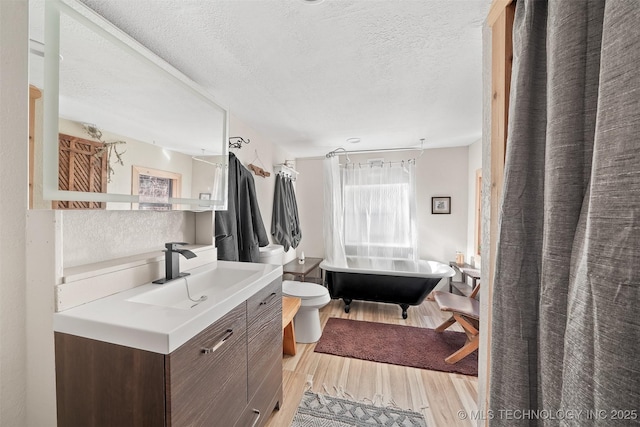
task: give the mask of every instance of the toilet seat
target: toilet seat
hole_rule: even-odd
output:
[[[314,299],[328,295],[328,290],[324,286],[309,282],[302,282],[286,280],[282,282],[282,290],[284,295],[300,298],[303,301]]]

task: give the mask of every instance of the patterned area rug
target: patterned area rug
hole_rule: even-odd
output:
[[[378,362],[474,376],[478,376],[478,366],[477,351],[471,354],[452,366],[443,360],[465,344],[467,337],[463,332],[447,331],[439,333],[427,328],[336,318],[329,318],[325,326],[322,335],[315,348],[315,352]]]
[[[294,417],[291,427],[366,427],[377,426],[400,427],[426,427],[426,422],[421,414],[414,412],[385,407],[379,407],[310,392],[306,392],[303,397]]]

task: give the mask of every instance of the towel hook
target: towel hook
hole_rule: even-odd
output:
[[[242,148],[242,144],[248,144],[250,143],[250,139],[244,140],[244,138],[242,137],[230,137],[228,142],[230,150],[231,149],[240,149]],[[233,143],[232,140],[237,140]]]

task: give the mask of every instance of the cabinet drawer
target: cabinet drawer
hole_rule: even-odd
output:
[[[276,279],[257,293],[247,300],[247,318],[249,327],[255,326],[256,320],[260,319],[269,318],[281,316],[282,296],[282,279]]]
[[[272,365],[277,361],[281,363],[282,353],[282,296],[281,279],[277,279],[247,301],[248,335],[248,399],[251,400],[257,389]]]
[[[262,377],[263,380],[244,412],[243,416],[236,423],[235,427],[260,427],[265,425],[271,414],[277,405],[278,409],[282,403],[282,364],[281,360],[276,360],[269,369],[268,373]]]
[[[247,399],[247,385],[245,380],[247,371],[246,346],[246,304],[242,303],[222,318],[166,357],[166,365],[167,425],[172,427],[181,426],[192,426],[233,425],[244,409]]]

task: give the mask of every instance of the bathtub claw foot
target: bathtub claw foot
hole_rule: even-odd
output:
[[[403,319],[407,319],[408,315],[407,311],[409,307],[409,305],[407,304],[400,304],[400,306],[402,309],[402,317]]]
[[[344,298],[343,300],[345,304],[344,310],[347,315],[350,311],[350,305],[352,301],[352,299],[348,299]]]

